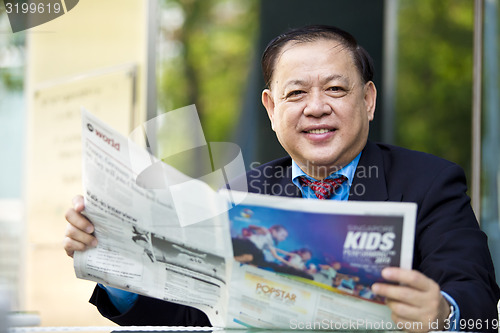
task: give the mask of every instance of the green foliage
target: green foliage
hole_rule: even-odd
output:
[[[167,46],[160,53],[158,85],[159,108],[164,112],[192,104],[196,105],[200,116],[207,141],[228,141],[235,127],[242,105],[242,98],[245,91],[247,78],[258,28],[258,0],[163,0],[162,7],[162,29],[159,43]],[[172,22],[176,16],[182,23],[174,27],[168,22],[170,16]]]
[[[10,33],[9,21],[4,7],[0,5],[0,92],[11,92],[15,91],[22,92],[24,85],[24,64],[25,44],[26,36],[25,32],[14,33]],[[4,34],[3,31],[7,31]]]
[[[432,153],[458,163],[468,172],[470,168],[471,140],[472,82],[473,64],[473,0],[401,0],[399,9],[397,98],[396,105],[396,136],[397,144],[411,148]]]
[[[0,84],[6,92],[15,91],[22,91],[24,84],[23,74],[22,72],[19,74],[20,71],[15,68],[0,68]]]

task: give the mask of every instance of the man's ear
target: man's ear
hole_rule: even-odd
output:
[[[263,104],[267,111],[268,116],[271,122],[271,126],[274,132],[274,120],[273,122],[274,116],[274,106],[275,108],[274,101],[272,96],[272,92],[268,89],[264,89],[262,92],[262,97],[261,95],[262,100],[262,104]]]
[[[368,119],[371,122],[374,118],[374,114],[376,106],[376,102],[377,92],[376,88],[373,82],[371,81],[370,81],[365,84],[364,91],[364,97],[366,108]]]

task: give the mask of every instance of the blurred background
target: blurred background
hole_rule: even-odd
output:
[[[62,245],[65,223],[64,215],[74,195],[81,192],[80,107],[86,108],[126,135],[145,121],[165,112],[193,104],[197,106],[207,141],[229,141],[240,145],[247,167],[253,162],[263,163],[284,154],[270,128],[265,110],[260,103],[260,94],[264,86],[260,70],[260,54],[273,37],[289,28],[310,24],[332,24],[351,32],[375,59],[375,81],[379,94],[375,120],[371,126],[370,139],[431,153],[458,163],[466,171],[474,209],[484,231],[488,234],[497,272],[500,278],[500,223],[499,219],[500,155],[499,67],[500,17],[499,0],[309,0],[81,0],[57,19],[23,31],[12,32],[4,4],[0,5],[0,281],[2,304],[8,299],[10,311],[32,311],[38,314],[43,326],[109,325],[88,302],[94,283],[75,279],[71,259],[66,257]],[[162,135],[169,128],[159,128],[158,137],[160,144]],[[161,143],[157,153],[161,157]]]

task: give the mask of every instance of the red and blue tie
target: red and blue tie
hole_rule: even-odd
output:
[[[340,187],[348,178],[342,175],[338,177],[330,179],[325,179],[318,181],[312,181],[304,176],[300,176],[300,182],[302,186],[308,186],[315,194],[318,199],[325,200],[329,199]]]

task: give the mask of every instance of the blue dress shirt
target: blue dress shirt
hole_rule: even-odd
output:
[[[120,313],[122,314],[130,310],[135,303],[138,297],[138,294],[115,288],[103,285],[99,283],[98,286],[104,289],[108,295],[111,302]]]

